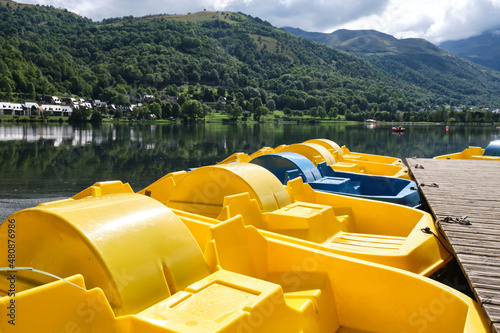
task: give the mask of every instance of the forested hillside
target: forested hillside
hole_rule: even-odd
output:
[[[456,105],[462,104],[471,106],[488,105],[498,105],[497,93],[500,88],[500,73],[474,64],[462,58],[455,56],[425,40],[416,38],[398,39],[390,35],[373,30],[337,30],[330,34],[303,31],[299,29],[284,28],[298,36],[339,48],[347,52],[351,52],[368,60],[376,67],[408,83],[423,87],[435,94],[443,97],[447,104]]]
[[[477,36],[473,36],[466,39],[451,41],[447,41],[440,44],[440,47],[447,50],[452,53],[481,65],[500,71],[500,25]]]
[[[102,100],[126,106],[145,94],[157,97],[177,95],[180,86],[189,87],[189,98],[211,103],[221,95],[226,95],[230,102],[244,111],[254,112],[261,105],[284,110],[288,113],[306,111],[318,114],[357,113],[365,111],[394,113],[398,110],[415,110],[423,106],[449,103],[449,97],[424,85],[409,84],[377,69],[365,60],[349,53],[294,36],[263,21],[240,13],[220,12],[203,12],[181,16],[168,15],[137,18],[129,17],[111,19],[95,22],[66,11],[44,6],[19,5],[14,2],[2,0],[0,4],[0,99],[16,101],[34,100],[42,95],[75,96]],[[472,95],[484,102],[496,103],[499,97],[488,96],[488,91],[472,91]],[[456,96],[455,103],[466,102],[472,97],[464,92]]]

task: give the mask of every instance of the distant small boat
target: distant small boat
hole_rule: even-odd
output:
[[[397,133],[401,133],[405,132],[405,128],[400,126],[394,126],[393,128],[392,126],[392,131]]]

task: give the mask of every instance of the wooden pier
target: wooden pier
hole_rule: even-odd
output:
[[[416,180],[455,253],[459,264],[464,272],[478,301],[484,308],[494,330],[500,333],[500,162],[496,161],[464,160],[441,160],[410,158],[406,160]]]

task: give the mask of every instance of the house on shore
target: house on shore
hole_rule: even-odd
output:
[[[42,105],[41,108],[44,115],[48,111],[48,115],[59,116],[71,116],[73,112],[73,108],[71,106],[55,105]]]
[[[25,104],[23,104],[24,115],[30,115],[28,116],[34,115],[38,115],[40,112],[40,107],[38,103],[30,102],[25,102]]]
[[[42,115],[46,116],[44,115],[62,116],[62,106],[60,105],[45,104],[41,106],[42,114]]]
[[[19,103],[0,102],[0,114],[5,115],[22,115],[23,113],[23,105]]]
[[[227,103],[227,98],[224,96],[220,96],[218,99],[218,103],[220,103],[222,105],[226,105]]]
[[[62,116],[68,116],[68,117],[72,115],[73,111],[73,108],[70,106],[61,106]]]

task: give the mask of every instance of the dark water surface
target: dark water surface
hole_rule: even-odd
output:
[[[407,125],[405,134],[399,135],[392,134],[390,125],[371,127],[365,125],[327,124],[256,124],[105,124],[94,126],[87,124],[82,126],[35,124],[0,124],[0,205],[2,199],[26,199],[71,196],[97,181],[118,180],[129,182],[134,190],[138,191],[169,172],[216,163],[235,152],[252,153],[264,146],[275,146],[300,142],[313,138],[328,138],[354,151],[400,157],[428,157],[460,151],[472,145],[485,147],[491,140],[500,139],[499,129],[494,126],[452,126],[447,133],[444,125]]]

